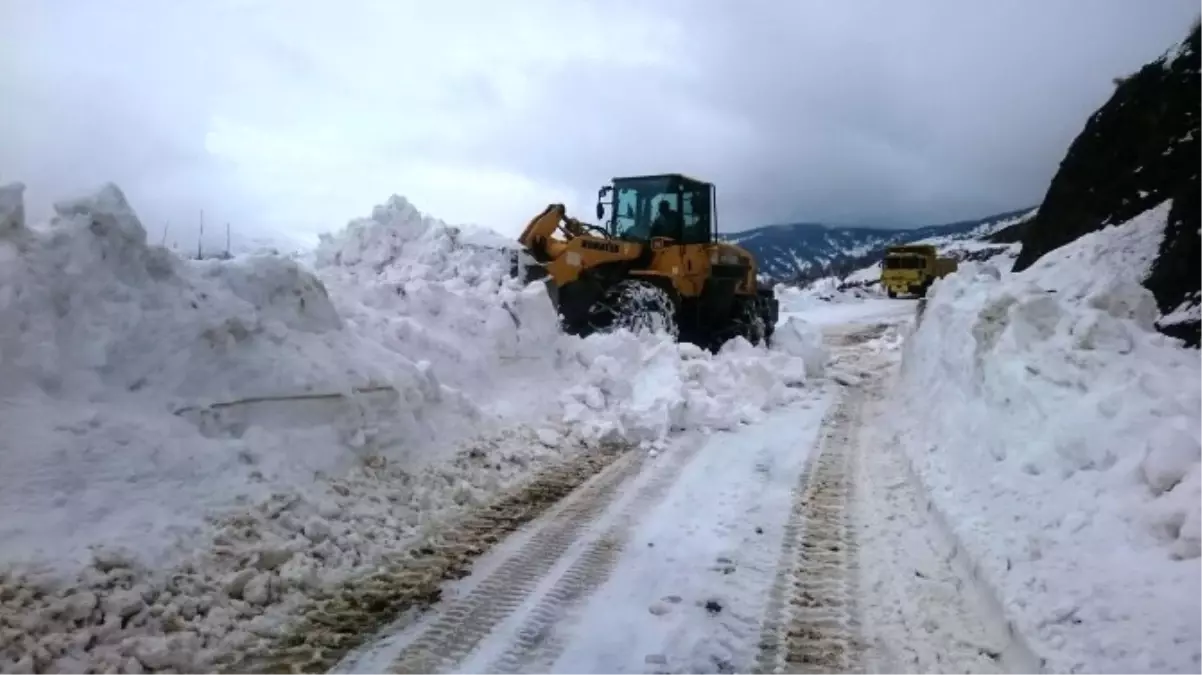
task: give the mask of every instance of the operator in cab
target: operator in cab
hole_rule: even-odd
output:
[[[659,202],[656,216],[652,223],[650,233],[651,237],[666,237],[674,239],[679,238],[682,224],[680,214],[674,210],[666,200]]]

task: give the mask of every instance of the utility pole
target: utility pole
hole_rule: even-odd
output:
[[[227,220],[226,227],[226,243],[225,256],[227,259],[230,258],[230,224]]]
[[[204,210],[200,209],[200,217],[197,254],[197,260],[202,260],[202,244],[204,228]]]
[[[164,228],[161,241],[161,246],[165,246],[166,241],[169,229],[169,220],[164,222]]]

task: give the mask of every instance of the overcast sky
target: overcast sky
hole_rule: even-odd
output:
[[[0,0],[0,181],[24,181],[31,216],[46,215],[51,201],[112,181],[123,187],[154,237],[169,219],[176,234],[204,208],[209,222],[231,221],[238,233],[285,232],[304,237],[338,228],[396,192],[445,221],[479,223],[513,235],[548,202],[561,201],[590,219],[597,187],[615,175],[682,171],[717,182],[723,230],[799,220],[873,224],[924,224],[985,215],[1038,202],[1073,136],[1113,90],[1112,78],[1131,72],[1183,37],[1197,12],[1197,0],[918,1],[754,0],[419,0],[262,1],[256,0]]]

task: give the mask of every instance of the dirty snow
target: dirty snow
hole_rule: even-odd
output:
[[[616,439],[654,450],[676,429],[730,429],[800,397],[799,386],[822,367],[806,360],[808,324],[794,324],[792,347],[770,350],[736,341],[715,355],[653,335],[616,334],[581,340],[561,335],[542,286],[523,288],[507,278],[509,257],[501,239],[486,231],[449,227],[396,196],[298,261],[265,254],[195,262],[148,243],[145,230],[117,186],[58,203],[52,223],[25,224],[19,185],[0,189],[0,423],[7,432],[0,441],[0,567],[33,577],[6,581],[0,624],[20,620],[25,642],[0,644],[0,670],[33,653],[37,668],[202,669],[206,659],[257,632],[269,634],[306,593],[364,571],[438,519],[478,503],[585,444]],[[44,585],[57,584],[81,605],[77,613],[45,608]],[[96,641],[77,641],[76,622],[105,627]],[[166,641],[167,617],[178,616],[185,628]],[[206,598],[201,609],[179,604],[188,595]],[[253,576],[239,573],[266,555]]]
[[[1199,354],[1154,331],[1157,309],[1152,295],[1138,283],[1147,273],[1163,231],[1167,202],[1124,225],[1106,228],[1050,253],[1021,274],[1006,274],[989,264],[968,263],[933,287],[923,319],[905,346],[893,441],[905,448],[935,503],[1031,648],[1055,672],[1174,672],[1198,670],[1202,658],[1200,610],[1200,412]]]

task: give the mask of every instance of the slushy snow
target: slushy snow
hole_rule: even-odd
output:
[[[675,429],[732,429],[802,395],[799,388],[821,372],[813,326],[796,321],[782,328],[780,347],[769,350],[736,340],[714,355],[654,334],[617,333],[581,339],[562,335],[542,285],[522,286],[509,277],[509,244],[489,231],[447,226],[397,196],[330,237],[300,261],[265,254],[195,262],[148,243],[145,230],[117,186],[58,203],[51,223],[25,224],[20,185],[0,187],[0,465],[0,627],[20,634],[0,633],[0,669],[199,669],[216,655],[278,630],[291,608],[318,589],[368,570],[424,530],[594,442],[618,442],[654,451]]]
[[[905,448],[939,508],[1020,631],[1052,672],[1195,672],[1202,661],[1200,607],[1200,457],[1200,354],[1155,331],[1157,308],[1151,293],[1140,285],[1156,255],[1169,207],[1167,202],[1125,224],[1108,227],[1051,252],[1021,274],[1004,274],[991,264],[968,263],[933,286],[925,312],[904,349],[895,441]]]

